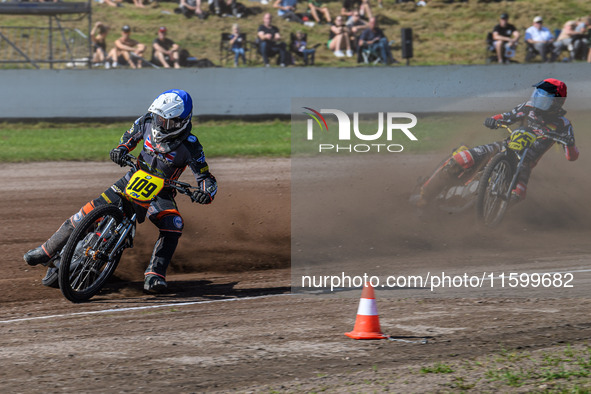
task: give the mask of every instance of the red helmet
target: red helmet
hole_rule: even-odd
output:
[[[567,87],[565,83],[556,79],[550,78],[542,81],[534,85],[535,89],[531,97],[531,102],[534,107],[544,111],[555,112],[559,111],[562,107],[567,96]]]

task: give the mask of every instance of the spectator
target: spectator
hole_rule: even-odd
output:
[[[567,49],[572,50],[574,55],[574,46],[573,48],[574,39],[579,35],[576,31],[577,25],[577,21],[571,20],[565,23],[559,35],[556,40],[553,44],[553,49],[551,58],[551,62],[556,61],[559,57],[563,50]]]
[[[157,38],[155,38],[152,44],[152,55],[151,62],[159,66],[170,69],[171,65],[175,68],[180,68],[179,61],[179,46],[172,40],[166,37],[167,28],[163,26],[159,28]]]
[[[548,62],[548,54],[552,51],[554,38],[550,30],[543,26],[543,18],[540,16],[536,16],[533,21],[533,25],[528,28],[525,33],[525,41],[531,45],[540,55],[543,62]]]
[[[244,44],[243,39],[240,35],[240,32],[238,24],[233,24],[229,42],[232,51],[235,55],[234,62],[234,67],[237,67],[239,59],[242,58],[244,66],[246,65],[246,61]]]
[[[343,0],[341,11],[341,15],[348,17],[351,17],[354,11],[359,11],[360,15],[368,19],[373,17],[370,5],[369,4],[369,0]]]
[[[115,47],[110,51],[108,57],[113,61],[113,67],[117,67],[119,63],[127,63],[133,69],[142,67],[143,56],[146,46],[133,39],[130,37],[131,31],[130,27],[128,25],[124,25],[122,29],[122,36],[115,41]]]
[[[305,65],[314,65],[315,61],[315,56],[316,48],[308,48],[304,33],[301,31],[297,31],[295,35],[295,39],[292,44],[292,50],[297,53],[301,54]]]
[[[303,20],[295,13],[297,5],[297,0],[276,0],[273,7],[278,9],[277,13],[280,17],[284,19],[292,22],[296,22],[302,24]]]
[[[235,17],[240,18],[243,16],[238,11],[237,7],[236,0],[213,0],[214,13],[218,16],[223,16],[232,15]]]
[[[379,53],[383,64],[391,64],[395,62],[391,53],[389,42],[382,30],[378,27],[377,18],[373,17],[369,19],[368,26],[362,33],[359,40],[359,47],[366,45],[370,47],[372,51]]]
[[[332,20],[329,10],[327,6],[323,4],[323,0],[308,0],[308,8],[312,17],[317,23],[321,23],[320,14],[321,14],[326,22],[330,24]]]
[[[336,57],[344,57],[345,55],[348,57],[352,57],[353,55],[351,48],[350,32],[349,28],[345,24],[342,15],[338,15],[335,19],[334,24],[330,28],[328,44],[328,48],[332,51]],[[347,52],[343,52],[344,49]]]
[[[185,17],[189,18],[194,15],[203,20],[206,18],[206,14],[202,11],[201,6],[201,0],[180,0],[179,4],[179,8],[177,8],[174,12],[183,14]]]
[[[508,62],[506,55],[506,48],[514,51],[519,39],[520,34],[516,27],[508,22],[509,16],[505,13],[500,15],[499,23],[494,28],[492,33],[493,43],[497,56],[498,62],[501,63]]]
[[[591,28],[591,16],[585,16],[587,17],[582,17],[577,20],[577,25],[576,32],[581,36],[580,40],[575,41],[575,58],[583,60],[586,57],[590,42],[589,41],[589,31]]]
[[[121,4],[123,0],[101,0],[100,3],[103,3],[109,5],[107,6],[116,7],[120,7],[123,5]]]
[[[144,3],[143,5],[143,0],[133,0],[134,5],[139,8],[145,8]]]
[[[270,13],[265,13],[263,17],[263,24],[260,25],[257,32],[257,37],[259,41],[259,49],[263,58],[265,67],[269,67],[269,56],[279,53],[279,59],[281,67],[285,67],[286,61],[286,44],[281,41],[281,36],[277,27],[272,25],[272,17]]]
[[[582,17],[577,19],[577,25],[576,29],[577,33],[584,35],[587,35],[589,30],[591,27],[591,16],[585,16],[587,17]]]
[[[92,63],[95,65],[102,64],[106,65],[105,61],[107,56],[106,47],[106,38],[109,30],[108,26],[99,21],[98,20],[93,27],[90,33],[93,45],[93,54]]]
[[[368,27],[368,26],[367,22],[360,17],[359,10],[358,12],[357,10],[353,12],[351,16],[346,23],[346,25],[350,30],[352,34],[352,36],[356,36],[359,34]]]

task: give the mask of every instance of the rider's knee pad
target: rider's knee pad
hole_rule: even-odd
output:
[[[169,215],[150,217],[152,221],[159,229],[162,233],[166,233],[167,236],[176,236],[180,237],[182,233],[184,226],[183,218],[179,215],[169,214]]]
[[[474,162],[473,158],[471,154],[468,150],[464,150],[454,154],[452,156],[444,166],[443,171],[447,176],[456,178],[464,171],[469,168],[473,166]]]
[[[452,157],[453,161],[455,161],[463,170],[471,168],[474,165],[475,161],[473,156],[471,152],[468,150],[462,150],[462,151],[455,153]]]

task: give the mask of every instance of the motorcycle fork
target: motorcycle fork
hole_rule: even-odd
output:
[[[110,254],[109,255],[109,259],[112,259],[118,252],[122,245],[125,241],[127,239],[128,235],[133,229],[137,214],[136,216],[135,212],[126,224],[125,221],[121,229],[116,229],[116,232],[119,232],[120,235],[118,236],[117,241]],[[130,246],[132,246],[133,242],[131,239]],[[132,237],[133,239],[133,234]]]
[[[515,189],[521,171],[523,167],[523,164],[527,155],[529,148],[526,148],[523,152],[521,156],[521,158],[517,153],[513,153],[519,158],[519,161],[516,167],[515,172],[510,185],[505,196],[504,196],[507,201],[509,201],[510,200],[512,191]]]

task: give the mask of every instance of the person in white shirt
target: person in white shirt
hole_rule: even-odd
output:
[[[548,54],[552,52],[554,37],[551,31],[543,25],[543,18],[540,16],[536,16],[533,21],[533,25],[526,30],[525,35],[525,41],[533,46],[540,55],[543,62],[548,62]]]

